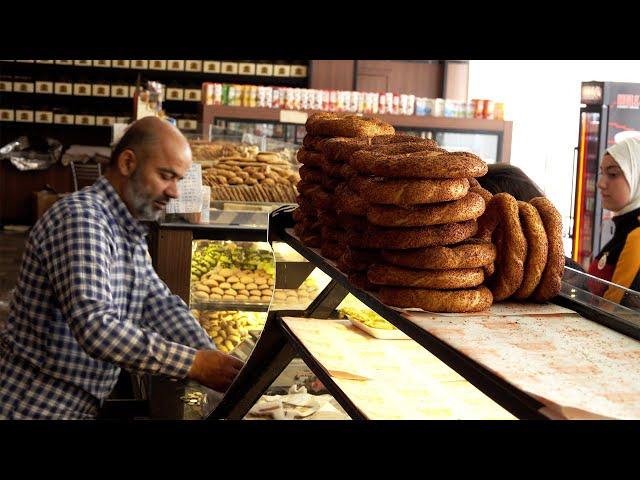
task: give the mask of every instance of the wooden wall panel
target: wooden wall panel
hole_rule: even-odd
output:
[[[392,60],[312,60],[310,64],[309,88],[343,90],[351,90],[381,92],[385,91],[399,93],[413,94],[417,96],[432,98],[447,98],[467,101],[468,83],[468,62],[427,62]],[[355,69],[355,85],[353,85],[354,75]],[[445,67],[447,71],[445,76]]]
[[[399,93],[413,94],[417,96],[435,98],[442,97],[443,65],[439,63],[434,63],[386,60],[357,60],[356,88],[361,91],[371,91],[370,86],[382,85],[381,77],[386,77],[387,91]]]
[[[354,60],[313,60],[310,62],[309,83],[309,88],[314,89],[343,90],[354,90]]]
[[[468,99],[468,90],[469,68],[468,62],[446,62],[445,71],[446,72],[444,90],[445,98],[466,102]]]
[[[358,90],[368,92],[385,92],[390,91],[388,86],[389,78],[387,74],[359,74],[357,78]]]
[[[172,292],[181,297],[188,305],[190,294],[191,262],[191,252],[193,236],[191,230],[183,229],[167,229],[158,229],[157,234],[154,263],[157,274],[167,285]]]

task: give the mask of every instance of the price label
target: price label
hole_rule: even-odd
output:
[[[103,126],[111,126],[116,123],[115,122],[115,117],[113,116],[97,116],[96,119],[96,125]]]
[[[79,96],[90,96],[91,94],[91,84],[78,84],[78,83],[73,85],[74,87],[74,95]]]
[[[273,75],[277,77],[289,77],[290,75],[290,66],[288,65],[274,65],[274,73]]]
[[[185,61],[183,60],[168,60],[168,70],[173,71],[183,71],[185,66]]]
[[[280,110],[280,123],[298,124],[302,125],[306,123],[308,116],[307,112],[291,110]]]
[[[221,73],[226,74],[237,74],[238,72],[238,64],[234,62],[222,62],[221,67]]]
[[[59,124],[73,124],[74,122],[74,117],[73,115],[61,114],[55,114],[54,117],[54,123]]]
[[[35,84],[35,88],[37,93],[39,93],[48,94],[53,93],[53,82],[41,81],[37,81]]]
[[[94,96],[107,97],[110,95],[110,86],[105,84],[96,84],[92,85],[92,95]]]
[[[72,83],[64,83],[56,82],[54,88],[54,90],[55,94],[60,95],[69,95],[71,94],[73,89],[72,87]]]
[[[35,118],[35,122],[38,123],[49,123],[47,124],[53,123],[53,113],[48,111],[36,111]]]
[[[241,75],[255,75],[256,69],[256,64],[250,63],[239,63],[238,66],[238,73]]]
[[[307,67],[305,66],[293,65],[291,67],[291,76],[294,77],[306,77],[307,75]]]
[[[184,94],[184,99],[188,101],[200,101],[202,92],[200,89],[185,89]]]
[[[201,72],[202,70],[202,61],[198,60],[187,60],[186,63],[186,71],[195,72]]]
[[[167,205],[167,213],[196,213],[201,211],[202,203],[202,172],[201,165],[193,162],[191,167],[183,179],[178,182],[178,198],[170,201]]]
[[[130,97],[129,93],[129,86],[127,85],[112,85],[111,88],[111,96],[117,98],[128,98]]]
[[[95,124],[95,117],[90,115],[76,115],[75,118],[75,124],[77,125],[81,125],[94,126]]]
[[[145,70],[148,69],[148,61],[146,60],[131,60],[131,64],[133,68],[137,69],[141,69]]]
[[[204,71],[207,73],[220,73],[220,67],[221,69],[220,62],[218,61],[205,61],[204,64]]]
[[[0,109],[0,121],[8,121],[10,122],[14,120],[14,111],[9,109]]]
[[[182,101],[184,97],[184,93],[183,89],[179,88],[168,88],[167,91],[167,99],[171,100],[175,100]]]
[[[15,120],[19,122],[33,122],[34,114],[33,116],[33,111],[27,110],[16,110],[15,113]]]
[[[29,93],[33,93],[34,89],[34,83],[26,82],[14,82],[13,85],[13,92]]]
[[[197,127],[197,121],[193,120],[182,119],[177,121],[178,128],[182,130],[195,130]]]
[[[273,76],[273,70],[274,66],[271,64],[258,64],[257,67],[257,75],[260,76]]]
[[[153,70],[166,70],[166,61],[164,60],[150,60],[149,63],[149,68]]]

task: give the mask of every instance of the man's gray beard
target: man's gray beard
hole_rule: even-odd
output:
[[[152,197],[144,192],[144,186],[141,181],[140,171],[138,168],[130,178],[125,187],[125,195],[134,212],[133,211],[135,217],[141,220],[148,220],[157,221],[161,216],[164,211],[154,208]]]

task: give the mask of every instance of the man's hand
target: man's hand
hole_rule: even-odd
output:
[[[188,373],[188,378],[219,392],[225,392],[231,384],[243,366],[243,362],[235,357],[216,350],[197,350],[194,361]]]

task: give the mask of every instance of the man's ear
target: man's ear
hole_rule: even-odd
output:
[[[129,149],[124,149],[120,154],[117,160],[117,164],[119,172],[122,176],[128,177],[132,175],[136,169],[138,161],[136,155],[133,151]]]

